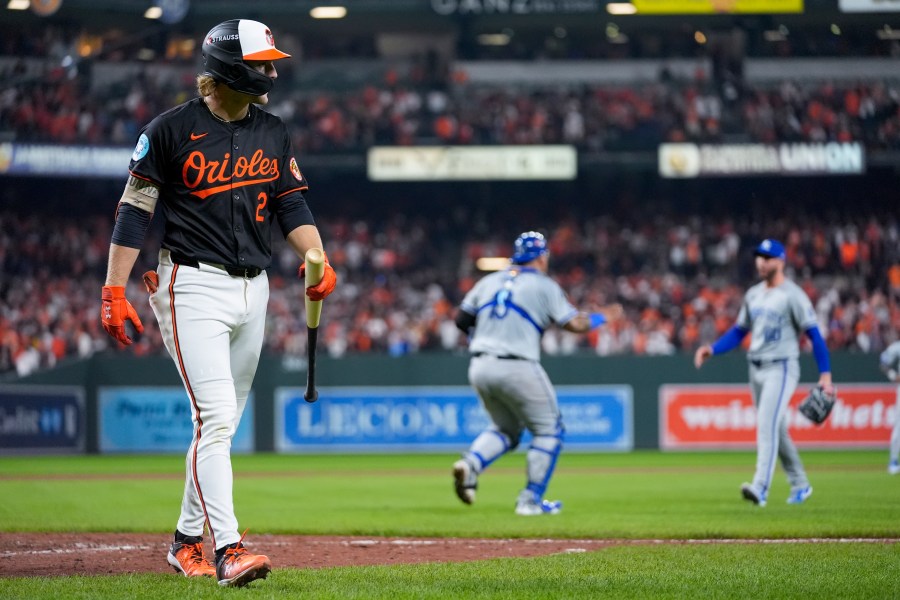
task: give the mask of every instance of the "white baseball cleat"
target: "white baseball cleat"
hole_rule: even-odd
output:
[[[464,459],[460,459],[454,463],[453,468],[454,481],[456,494],[463,503],[470,505],[474,503],[477,486],[477,474],[474,468],[469,462]]]
[[[515,514],[522,516],[555,515],[560,513],[562,506],[562,501],[549,501],[542,499],[536,497],[534,493],[529,490],[524,490],[520,493],[515,510]]]
[[[900,474],[900,463],[896,460],[892,460],[889,464],[888,469],[888,473],[891,475],[895,475]]]
[[[787,501],[788,504],[800,504],[806,501],[811,495],[813,491],[812,487],[807,485],[806,487],[792,489]]]

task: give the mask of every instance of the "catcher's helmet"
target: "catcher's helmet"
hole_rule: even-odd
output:
[[[534,231],[529,231],[521,234],[516,240],[514,244],[514,253],[510,260],[514,264],[525,264],[549,252],[545,238],[542,234]]]
[[[221,23],[212,28],[207,34],[202,45],[203,64],[204,74],[213,77],[216,81],[224,83],[235,91],[255,96],[263,95],[271,89],[274,83],[272,78],[251,68],[245,61],[271,61],[289,57],[290,55],[276,49],[270,29],[260,22],[243,19],[233,19]]]

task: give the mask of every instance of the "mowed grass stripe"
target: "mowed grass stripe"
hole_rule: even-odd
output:
[[[675,475],[682,474],[747,473],[747,466],[682,467],[668,466],[646,466],[570,467],[563,465],[557,467],[556,474],[587,475]],[[436,469],[413,469],[405,468],[373,470],[369,469],[351,470],[343,470],[330,473],[324,473],[318,470],[269,471],[265,472],[247,471],[240,467],[235,467],[234,472],[245,478],[343,477],[356,475],[407,478],[435,475]],[[95,481],[129,479],[152,479],[167,480],[184,478],[183,473],[132,473],[56,473],[0,475],[0,481],[31,480],[91,480]],[[852,473],[861,471],[884,472],[883,465],[820,465],[815,467],[817,472],[841,473]],[[492,467],[486,477],[496,474],[507,475],[522,474],[522,467],[505,466],[507,467]],[[443,471],[450,471],[447,466]]]
[[[548,497],[565,502],[561,516],[526,520],[513,514],[514,499],[524,483],[524,456],[515,454],[482,477],[475,506],[463,506],[454,495],[449,470],[455,455],[296,456],[262,455],[235,457],[235,506],[241,528],[249,527],[253,534],[294,534],[441,537],[513,537],[657,539],[900,537],[900,477],[889,477],[883,467],[885,452],[809,452],[804,455],[815,492],[804,506],[787,506],[788,487],[783,474],[777,469],[768,505],[763,510],[740,499],[739,486],[752,475],[753,453],[672,454],[641,452],[630,454],[567,454],[548,491]],[[41,457],[35,464],[42,475],[70,472],[75,478],[33,477],[3,480],[4,502],[0,504],[0,531],[72,531],[172,533],[182,494],[181,457],[100,457],[55,459]],[[0,472],[27,476],[31,458],[0,459]],[[133,477],[126,474],[159,474],[169,469],[164,478]]]
[[[895,544],[836,544],[618,546],[584,554],[566,554],[528,559],[498,559],[478,562],[322,569],[276,569],[267,579],[240,590],[222,590],[209,580],[188,579],[172,575],[135,575],[112,577],[65,577],[0,579],[0,597],[19,600],[118,598],[180,600],[187,597],[203,600],[239,594],[242,599],[273,598],[352,599],[436,599],[681,598],[728,598],[843,599],[900,597],[900,551]]]

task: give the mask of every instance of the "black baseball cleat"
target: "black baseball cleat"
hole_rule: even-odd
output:
[[[741,484],[741,491],[743,498],[761,507],[766,507],[766,501],[765,494],[761,492],[748,483]]]

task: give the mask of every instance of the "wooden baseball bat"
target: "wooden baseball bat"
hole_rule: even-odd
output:
[[[318,393],[315,387],[315,378],[317,335],[321,314],[322,300],[311,300],[308,296],[304,296],[305,300],[306,316],[308,331],[307,358],[308,356],[307,385],[303,398],[310,403],[315,402],[318,398]],[[305,287],[315,286],[321,281],[324,271],[324,253],[322,249],[312,248],[307,251],[305,257]]]

